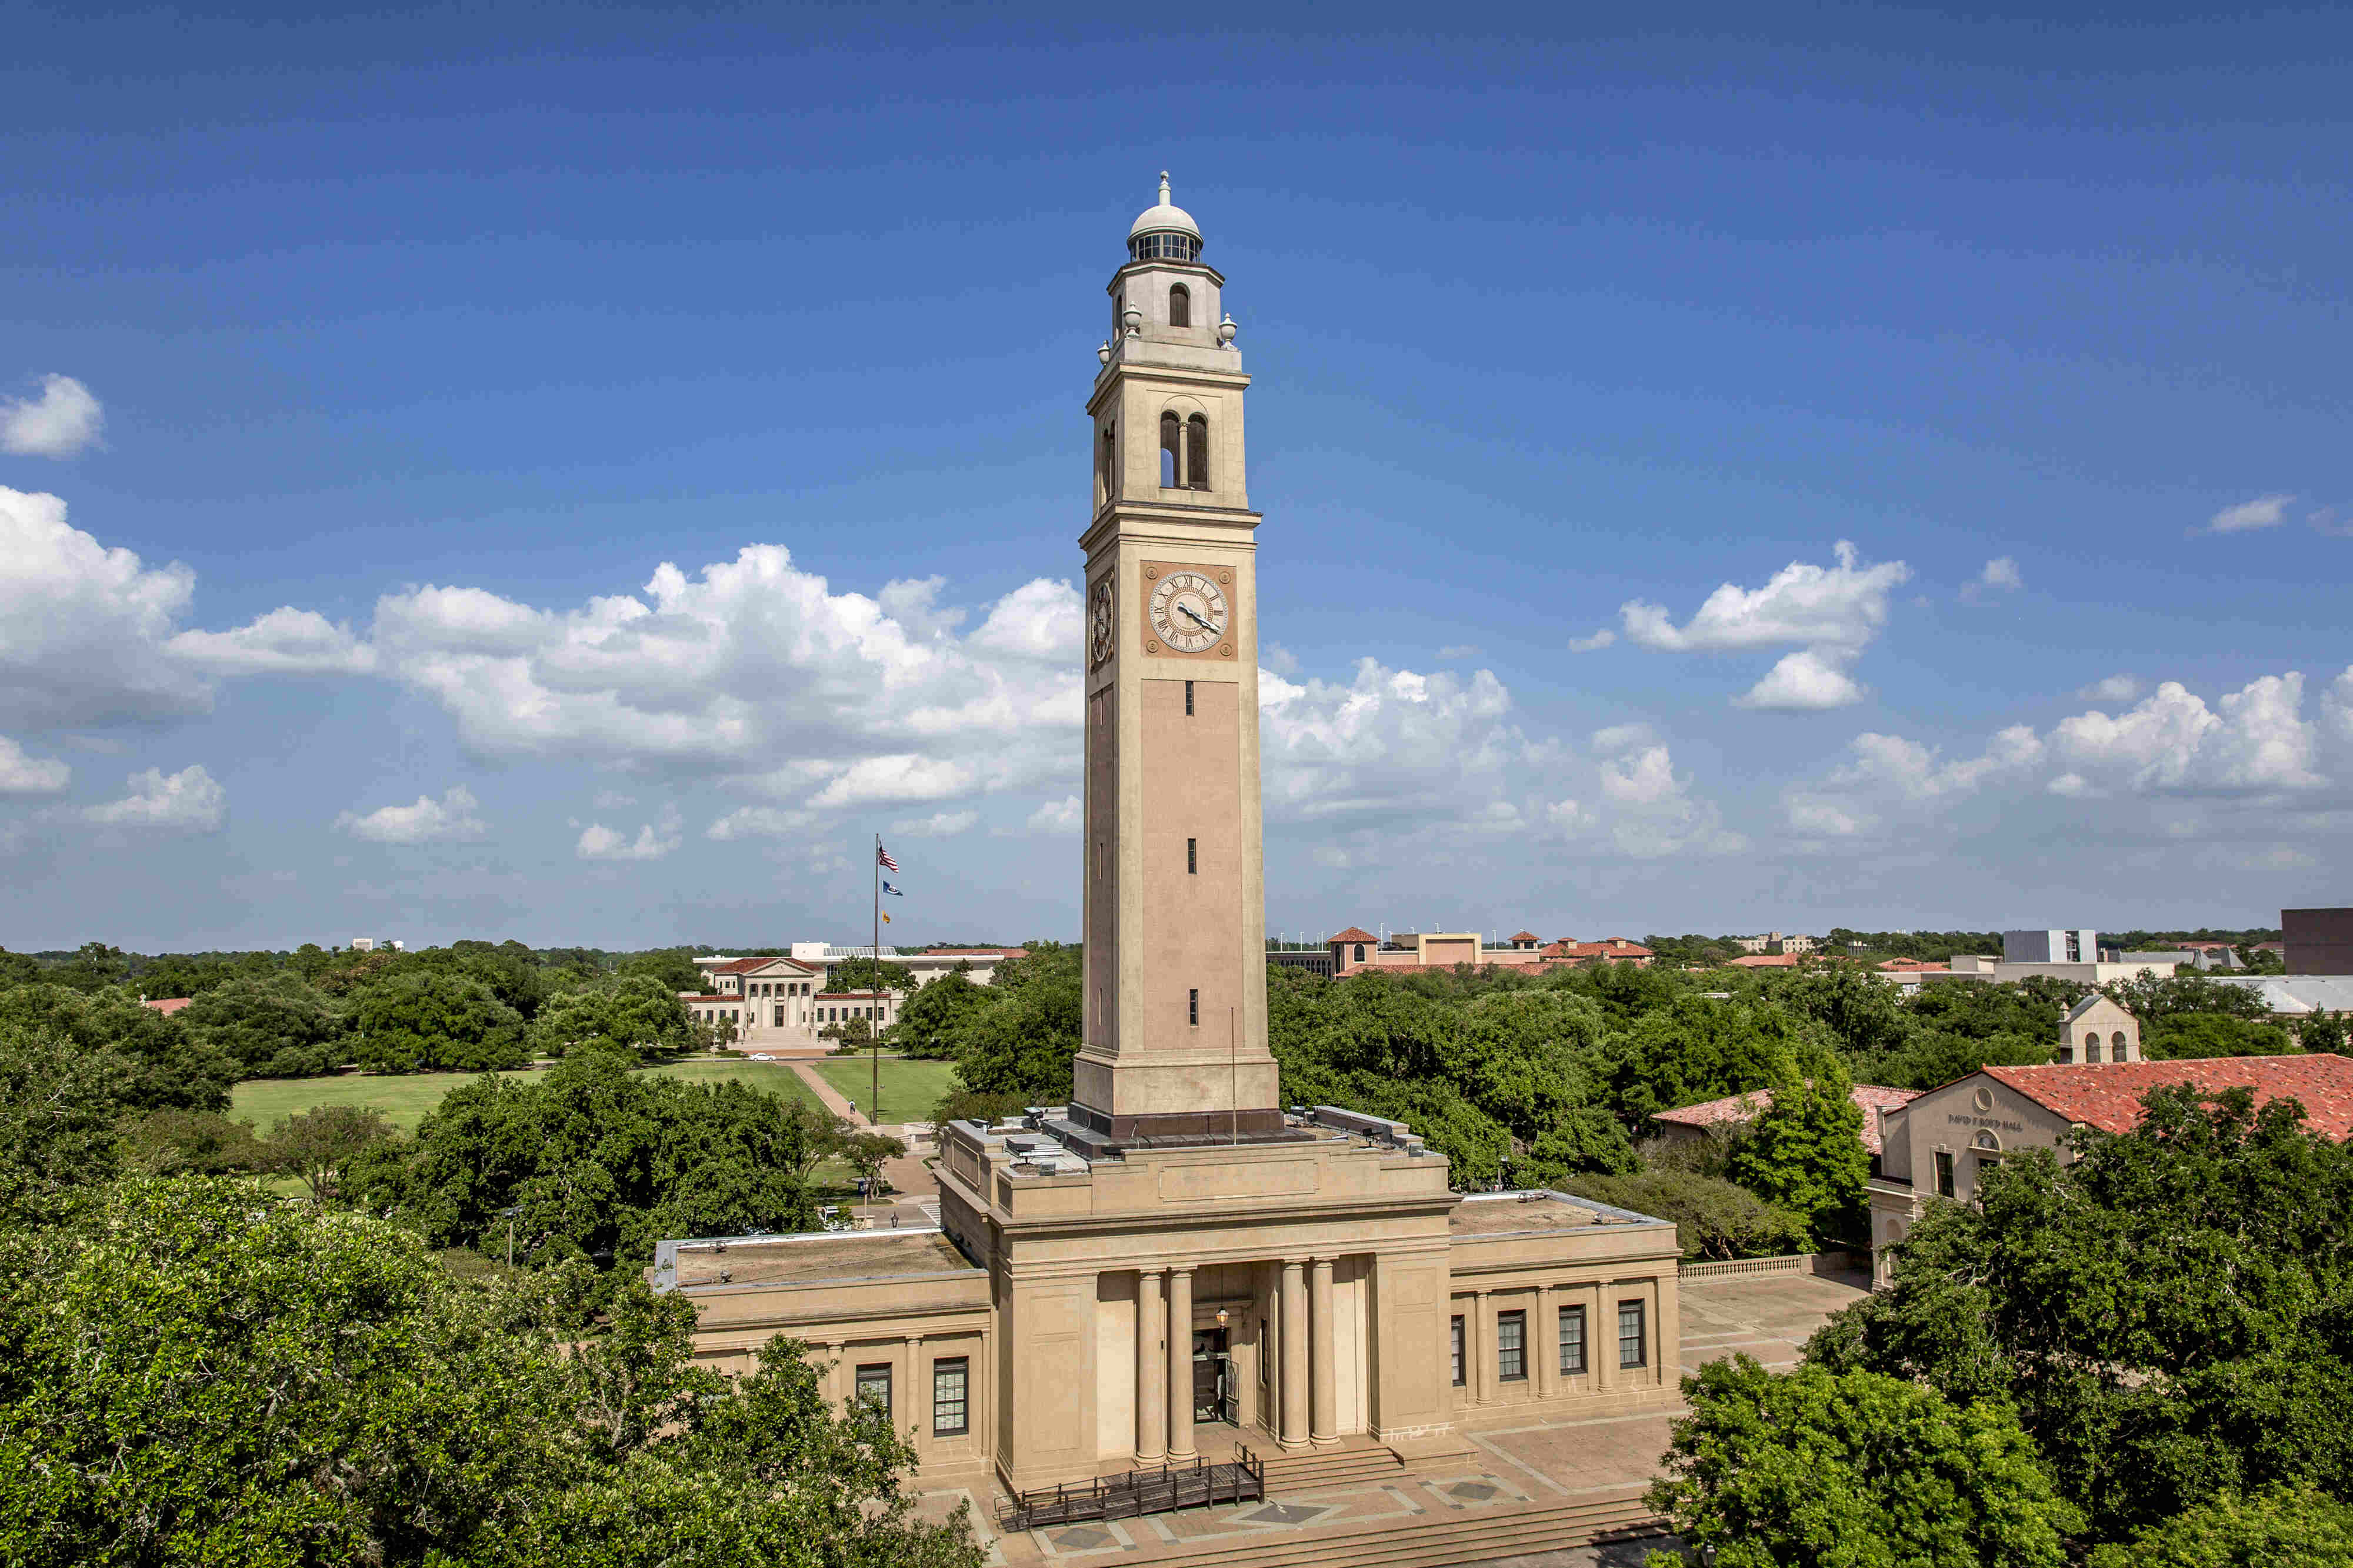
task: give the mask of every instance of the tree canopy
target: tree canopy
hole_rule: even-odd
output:
[[[27,1566],[200,1562],[630,1568],[690,1561],[720,1568],[975,1568],[980,1559],[961,1518],[937,1527],[915,1519],[900,1477],[911,1453],[878,1411],[830,1409],[801,1345],[779,1339],[762,1350],[758,1370],[734,1383],[691,1364],[692,1307],[633,1285],[585,1338],[572,1333],[565,1301],[528,1276],[463,1282],[399,1226],[271,1195],[235,1181],[184,1178],[124,1182],[85,1223],[0,1234],[0,1557]]]
[[[1982,1176],[1977,1204],[1931,1203],[1897,1255],[1892,1287],[1845,1310],[1814,1336],[1808,1356],[1831,1371],[1871,1371],[1918,1383],[1957,1403],[2010,1402],[2099,1540],[2118,1540],[2154,1525],[2189,1503],[2308,1479],[2336,1497],[2353,1495],[2353,1425],[2345,1421],[2341,1391],[2353,1377],[2353,1152],[2306,1129],[2294,1100],[2274,1100],[2258,1111],[2243,1089],[2209,1096],[2179,1085],[2150,1090],[2141,1123],[2127,1135],[2078,1134],[2075,1162],[2063,1166],[2049,1151],[2026,1151]]]
[[[437,1247],[466,1247],[502,1257],[509,1206],[516,1207],[517,1263],[544,1268],[575,1257],[623,1266],[647,1263],[658,1238],[805,1229],[814,1224],[814,1209],[802,1181],[801,1146],[807,1129],[788,1100],[733,1080],[697,1085],[637,1072],[633,1054],[592,1046],[576,1051],[541,1075],[484,1077],[453,1089],[406,1143],[382,1145],[343,1171],[344,1186],[368,1208],[406,1218]]]
[[[521,1014],[500,1001],[487,984],[454,966],[417,967],[396,971],[359,990],[353,1058],[363,1065],[388,1071],[490,1070],[518,1066],[528,1059]]]

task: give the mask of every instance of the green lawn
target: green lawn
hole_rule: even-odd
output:
[[[381,1110],[395,1126],[410,1131],[450,1089],[479,1076],[463,1072],[405,1075],[346,1075],[295,1079],[254,1079],[238,1083],[232,1090],[232,1116],[251,1121],[264,1132],[290,1114],[325,1105],[351,1105]],[[817,1104],[817,1096],[784,1064],[702,1059],[671,1063],[645,1070],[691,1082],[710,1082],[730,1078],[740,1079],[761,1089]]]
[[[955,1065],[946,1061],[884,1058],[881,1059],[881,1121],[927,1121],[932,1108],[941,1097],[958,1086]],[[808,1064],[827,1084],[867,1113],[872,1090],[869,1060],[864,1058],[824,1058]]]

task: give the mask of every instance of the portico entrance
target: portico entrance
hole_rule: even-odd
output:
[[[1228,1346],[1228,1330],[1220,1327],[1197,1331],[1193,1334],[1194,1418],[1197,1423],[1220,1423],[1240,1426],[1239,1388]]]

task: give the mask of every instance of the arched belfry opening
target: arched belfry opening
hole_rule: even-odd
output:
[[[1183,284],[1172,285],[1169,293],[1168,321],[1171,328],[1189,328],[1191,324],[1191,300],[1189,289]]]
[[[1186,423],[1186,488],[1205,491],[1210,488],[1208,421],[1204,415],[1195,412]]]
[[[1178,416],[1172,412],[1163,413],[1160,421],[1160,486],[1164,489],[1183,488],[1183,450],[1182,427]]]

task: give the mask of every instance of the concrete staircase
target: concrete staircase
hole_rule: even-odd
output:
[[[1282,1568],[1312,1563],[1314,1568],[1439,1568],[1586,1545],[1602,1538],[1616,1539],[1665,1533],[1663,1525],[1642,1502],[1643,1487],[1626,1487],[1582,1499],[1476,1511],[1466,1516],[1425,1515],[1412,1521],[1377,1520],[1327,1531],[1275,1530],[1244,1542],[1230,1541],[1155,1559],[1175,1568]]]
[[[1355,1482],[1402,1478],[1406,1466],[1397,1452],[1383,1445],[1373,1445],[1289,1453],[1278,1450],[1262,1457],[1268,1498]]]

